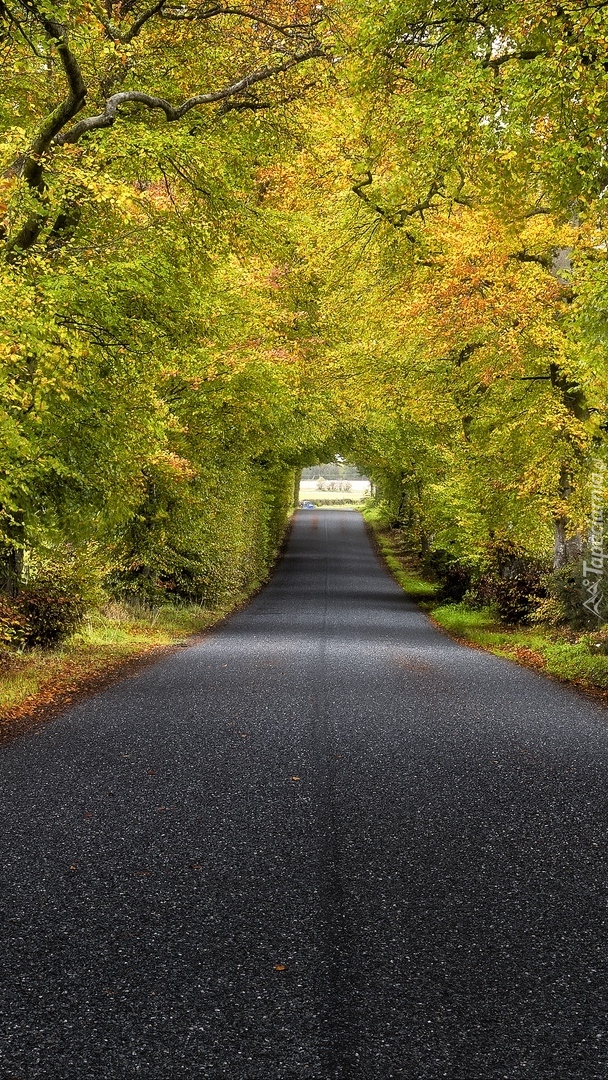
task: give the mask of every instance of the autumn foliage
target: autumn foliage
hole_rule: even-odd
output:
[[[562,566],[579,554],[588,530],[589,457],[603,452],[607,414],[605,315],[608,280],[604,218],[607,16],[595,6],[509,5],[391,0],[388,4],[269,2],[236,9],[225,5],[16,1],[0,8],[0,86],[1,148],[0,491],[4,640],[23,638],[15,603],[63,550],[84,566],[96,550],[95,571],[101,591],[132,595],[219,599],[239,595],[262,577],[281,539],[299,467],[342,452],[371,476],[388,519],[406,530],[412,547],[481,575],[488,570],[488,543],[512,543],[529,563]]]

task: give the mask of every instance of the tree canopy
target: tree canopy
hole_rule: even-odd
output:
[[[228,595],[258,578],[278,545],[299,469],[341,454],[371,478],[392,520],[406,524],[420,546],[480,564],[497,537],[560,567],[578,550],[589,529],[591,460],[602,453],[608,416],[606,376],[607,247],[604,231],[608,105],[608,17],[602,3],[497,4],[467,0],[311,3],[278,0],[241,7],[197,2],[3,0],[0,4],[1,105],[0,524],[5,590],[18,590],[26,569],[62,551],[96,564],[114,589],[192,596]]]

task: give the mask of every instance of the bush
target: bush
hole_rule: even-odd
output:
[[[540,601],[547,597],[546,574],[546,567],[517,548],[512,542],[508,541],[495,541],[487,547],[488,563],[487,570],[481,575],[476,585],[475,591],[480,602],[494,607],[500,620],[508,624],[525,624],[531,622],[535,616]]]
[[[564,620],[573,630],[596,629],[606,618],[606,610],[602,612],[601,617],[597,616],[583,606],[588,594],[583,582],[583,559],[580,558],[547,576],[547,588],[550,596],[554,598],[562,607],[564,614]]]
[[[473,575],[473,567],[452,555],[449,551],[442,549],[434,549],[424,560],[425,565],[442,583],[441,591],[439,595],[440,599],[461,602],[470,589]]]
[[[27,633],[27,621],[16,600],[0,593],[0,648],[18,648],[25,644]]]
[[[82,597],[75,592],[71,592],[52,582],[38,579],[34,584],[24,589],[14,601],[25,622],[25,631],[23,643],[28,646],[38,645],[45,647],[56,643],[73,631],[84,615],[84,605]]]
[[[16,597],[9,597],[0,593],[0,648],[16,649],[35,646],[46,647],[55,644],[74,630],[82,618],[85,608],[83,599],[77,590],[55,579],[41,575],[30,585],[24,587]]]
[[[562,625],[567,621],[566,614],[563,604],[556,597],[549,594],[537,601],[530,616],[530,621],[536,624],[543,624],[555,627]]]
[[[79,600],[86,609],[100,609],[108,598],[105,582],[109,572],[109,557],[107,553],[102,552],[97,544],[90,543],[77,549],[68,544],[55,545],[50,552],[40,553],[32,557],[30,565],[30,580],[24,591],[42,588],[51,595]]]
[[[477,587],[477,594],[482,602],[494,607],[500,619],[507,624],[525,624],[532,621],[540,601],[546,597],[546,588],[543,582],[542,568],[531,565],[521,567],[507,575],[500,576],[489,573],[482,575]]]

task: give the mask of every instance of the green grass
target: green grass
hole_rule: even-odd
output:
[[[502,645],[508,635],[503,631],[497,630],[496,620],[490,609],[486,608],[473,610],[462,604],[446,603],[439,603],[431,607],[433,617],[442,627],[455,636],[465,636],[476,644]]]
[[[586,642],[570,643],[555,641],[543,643],[543,651],[546,662],[546,672],[562,679],[590,687],[603,689],[608,687],[608,657],[604,655],[598,655]]]
[[[248,583],[247,588],[208,608],[204,604],[179,602],[152,604],[137,599],[121,602],[110,602],[101,610],[90,612],[76,632],[56,647],[48,649],[36,648],[21,653],[0,651],[0,725],[28,715],[37,707],[70,701],[70,696],[83,690],[100,686],[110,677],[114,677],[127,662],[170,646],[185,643],[191,635],[205,631],[249,599],[261,586],[268,575]]]
[[[107,644],[146,643],[152,636],[157,643],[168,644],[175,640],[176,636],[191,634],[205,628],[218,617],[218,613],[197,604],[173,604],[151,605],[136,601],[128,603],[111,603],[101,612],[96,612],[89,616],[71,639],[73,644],[90,645]]]
[[[35,649],[19,654],[3,655],[0,659],[0,720],[13,718],[37,705],[64,699],[84,685],[102,679],[116,670],[126,661],[158,649],[183,642],[191,635],[209,628],[235,606],[234,602],[211,610],[196,604],[150,606],[139,602],[108,604],[103,611],[92,613],[75,633],[54,649]]]
[[[414,599],[420,603],[431,603],[436,597],[439,587],[436,583],[431,582],[418,575],[398,556],[392,553],[381,540],[380,545],[383,556],[391,572],[403,589]]]
[[[313,503],[320,508],[327,506],[357,506],[358,508],[364,503],[366,496],[359,497],[357,493],[341,493],[331,492],[316,491],[308,493],[301,494],[300,501],[308,501]]]
[[[492,609],[488,607],[473,609],[462,603],[451,603],[438,599],[439,585],[425,577],[412,559],[403,553],[391,532],[384,527],[380,515],[372,508],[365,511],[364,516],[373,529],[387,566],[402,588],[428,612],[434,621],[451,635],[474,646],[545,672],[564,681],[574,683],[592,691],[608,689],[608,656],[599,651],[597,642],[592,634],[575,634],[567,629],[542,625],[526,626],[507,626],[501,623]]]

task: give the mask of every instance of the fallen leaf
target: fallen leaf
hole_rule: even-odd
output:
[[[292,776],[289,778],[293,781],[300,781],[301,778],[298,776]]]
[[[274,965],[274,970],[277,971],[281,972],[286,970],[286,965],[281,964],[278,964]]]

